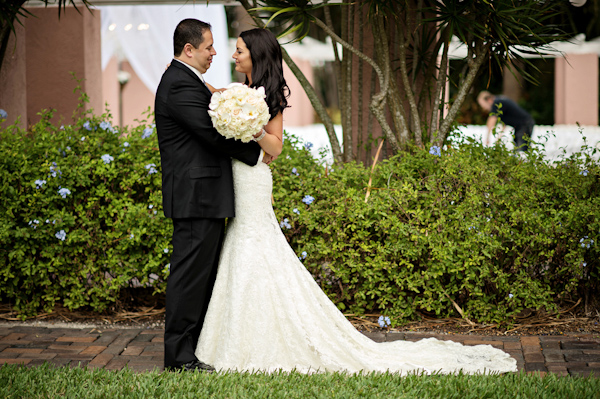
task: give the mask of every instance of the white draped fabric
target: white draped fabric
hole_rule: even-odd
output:
[[[176,26],[180,21],[186,18],[196,18],[211,24],[217,55],[213,59],[212,66],[204,76],[206,81],[217,87],[224,87],[231,82],[231,72],[228,42],[227,21],[223,5],[208,5],[199,3],[186,5],[168,5],[106,6],[96,7],[101,11],[102,19],[102,70],[106,67],[109,61],[113,56],[117,56],[119,60],[127,60],[136,73],[151,92],[155,92],[165,68],[171,61],[173,57],[173,33]]]

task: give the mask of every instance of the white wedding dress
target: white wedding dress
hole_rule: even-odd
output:
[[[416,342],[402,341],[376,343],[357,331],[320,288],[289,245],[280,228],[271,204],[272,178],[269,167],[262,163],[252,168],[234,159],[233,166],[236,216],[228,226],[212,297],[196,351],[199,360],[214,366],[218,370],[259,371],[294,370],[305,373],[328,371],[360,372],[389,371],[404,374],[415,372],[470,373],[511,372],[517,370],[516,361],[504,352],[489,345],[465,346],[458,343],[430,338]]]

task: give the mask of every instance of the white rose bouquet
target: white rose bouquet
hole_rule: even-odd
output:
[[[268,122],[270,117],[269,111],[265,99],[266,96],[263,87],[254,89],[239,83],[233,83],[228,85],[225,91],[213,93],[208,112],[211,118],[213,125],[220,134],[228,138],[232,138],[247,142],[251,141],[254,135],[258,133]]]

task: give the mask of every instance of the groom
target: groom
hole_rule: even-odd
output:
[[[249,165],[257,164],[262,153],[257,142],[244,143],[223,137],[213,127],[207,111],[211,97],[211,92],[204,83],[202,75],[207,71],[216,53],[213,47],[213,38],[210,24],[194,19],[185,19],[180,22],[174,31],[174,59],[164,74],[158,87],[155,100],[155,117],[161,157],[163,204],[165,216],[172,219],[173,227],[171,264],[167,287],[164,343],[165,349],[164,369],[173,370],[215,370],[210,366],[200,362],[194,354],[213,288],[224,232],[225,218],[234,216],[234,202],[231,156]],[[269,156],[265,155],[264,163]]]

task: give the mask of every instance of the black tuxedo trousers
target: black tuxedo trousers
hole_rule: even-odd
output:
[[[210,299],[217,271],[220,252],[224,234],[224,219],[173,219],[173,255],[171,259],[170,274],[167,287],[167,297],[164,344],[165,349],[164,367],[175,367],[191,361],[196,360],[195,351]]]

